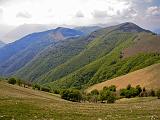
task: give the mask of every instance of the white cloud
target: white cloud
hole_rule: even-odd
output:
[[[159,6],[156,1],[156,6],[151,7],[152,4],[157,0],[0,0],[0,8],[3,8],[3,17],[1,14],[0,24],[6,24],[13,25],[17,26],[25,23],[30,24],[41,24],[72,25],[81,25],[98,24],[100,23],[105,24],[113,22],[114,23],[129,21],[135,21],[138,23],[142,23],[147,20],[146,16],[155,16],[159,15]],[[152,17],[152,19],[159,19],[156,17]],[[150,8],[147,9],[147,7],[150,7]]]
[[[4,4],[3,7],[5,8],[4,13],[4,21],[6,24],[17,25],[23,24],[25,23],[32,24],[36,23],[41,24],[76,24],[77,20],[82,18],[86,21],[79,21],[78,25],[91,24],[95,24],[96,22],[96,17],[100,17],[102,18],[106,16],[108,14],[109,16],[113,16],[117,14],[117,11],[123,11],[130,6],[130,2],[128,2],[128,0],[81,0],[14,0],[10,1],[8,0],[8,5]],[[24,19],[26,20],[19,19],[19,17],[24,18],[31,18],[29,19]]]
[[[160,7],[156,6],[151,6],[153,7],[149,7],[146,12],[147,12],[148,15],[160,16]]]
[[[23,11],[25,12],[21,12],[17,13],[16,17],[19,18],[27,18],[27,19],[32,17],[31,14],[27,13],[29,12]]]
[[[92,14],[94,18],[103,18],[107,17],[108,14],[107,11],[94,10],[94,12]]]
[[[75,17],[82,18],[84,17],[84,14],[80,11],[78,11],[75,16]]]

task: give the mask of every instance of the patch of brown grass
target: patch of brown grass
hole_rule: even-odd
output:
[[[157,64],[150,66],[146,68],[139,70],[136,71],[116,78],[109,80],[106,81],[98,84],[96,84],[90,87],[85,91],[90,92],[95,89],[100,90],[104,89],[103,88],[103,87],[108,86],[114,85],[118,88],[116,89],[126,88],[127,85],[130,84],[135,87],[137,85],[141,85],[139,86],[146,87],[148,89],[156,89],[160,88],[160,64]]]

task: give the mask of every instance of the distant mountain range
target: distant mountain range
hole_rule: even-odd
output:
[[[0,41],[0,48],[4,46],[6,44],[4,42]]]
[[[55,26],[49,25],[34,24],[24,24],[22,25],[21,25],[17,27],[2,35],[1,35],[0,39],[2,39],[4,41],[9,42],[9,43],[17,40],[29,34],[36,32],[40,32],[48,30],[53,28]]]
[[[84,26],[80,27],[75,27],[74,29],[81,31],[86,34],[89,34],[93,32],[102,28],[103,27],[97,26]]]
[[[67,28],[59,27],[55,29],[43,32],[30,34],[13,43],[9,44],[4,47],[0,49],[0,75],[12,75],[34,83],[38,83],[50,88],[54,89],[75,88],[80,89],[84,89],[91,85],[115,78],[116,77],[127,74],[134,71],[151,65],[160,62],[160,37],[148,30],[146,30],[136,25],[137,24],[126,22],[128,23],[124,23],[104,28],[95,27],[83,27],[72,29]]]
[[[82,35],[84,34],[80,31],[74,30],[75,29],[63,28],[56,28],[58,29],[54,29],[43,32],[35,33],[28,35],[12,43],[8,44],[4,47],[0,49],[0,73],[3,75],[13,74],[16,71],[22,67],[35,57],[38,53],[50,45],[54,45],[62,41],[60,40],[64,40],[70,37],[77,37]]]
[[[20,39],[25,36],[29,34],[37,32],[41,32],[52,29],[56,28],[57,25],[51,25],[35,24],[25,24],[21,25],[17,27],[12,27],[8,28],[7,26],[7,30],[4,30],[4,33],[3,30],[0,29],[0,39],[3,39],[1,40],[8,42],[6,43],[10,43]],[[92,32],[101,28],[102,27],[96,26],[85,26],[81,27],[78,27],[72,28],[78,30],[86,34],[88,34]],[[5,25],[1,27],[5,29]],[[7,32],[8,31],[10,32]]]

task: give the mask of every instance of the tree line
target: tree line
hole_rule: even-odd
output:
[[[150,96],[154,97],[156,96],[159,100],[160,98],[160,89],[156,91],[152,89],[147,91],[145,87],[142,88],[140,85],[135,86],[137,87],[133,87],[129,84],[126,88],[121,89],[117,91],[116,88],[116,86],[112,85],[108,87],[104,87],[102,90],[98,91],[97,89],[93,90],[89,93],[85,93],[84,91],[81,91],[77,89],[71,89],[55,90],[51,90],[50,88],[38,85],[39,84],[32,84],[28,82],[26,82],[20,79],[16,78],[9,78],[8,81],[9,84],[16,84],[20,86],[26,87],[30,87],[35,90],[39,90],[47,92],[51,92],[56,94],[60,94],[62,99],[63,99],[74,102],[85,102],[85,101],[97,103],[98,102],[105,103],[105,102],[109,103],[113,103],[117,100],[123,98],[143,97],[147,97]]]

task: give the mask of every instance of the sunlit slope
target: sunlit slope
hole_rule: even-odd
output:
[[[143,69],[138,70],[134,72],[132,72],[126,75],[114,78],[115,79],[108,80],[104,82],[97,84],[94,85],[90,87],[85,91],[90,92],[95,89],[99,90],[103,89],[103,87],[107,86],[114,85],[118,88],[117,89],[125,88],[128,84],[130,84],[135,87],[137,85],[139,85],[143,87],[146,87],[146,89],[156,89],[160,88],[160,64],[157,64],[150,66]]]

